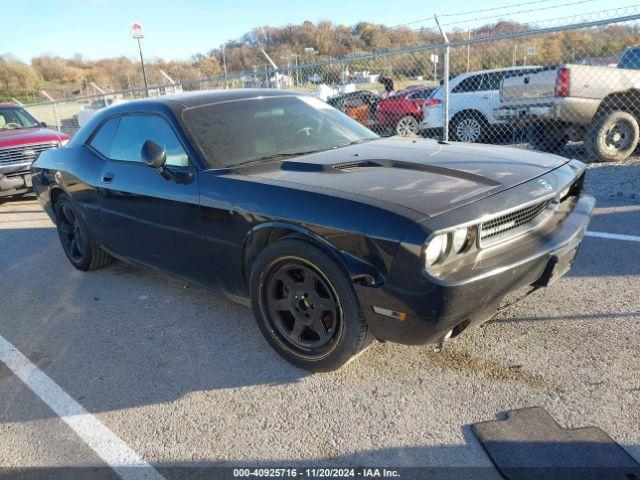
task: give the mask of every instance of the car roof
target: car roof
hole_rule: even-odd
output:
[[[174,94],[132,101],[121,104],[116,108],[123,111],[135,109],[141,106],[166,106],[175,111],[198,106],[227,101],[240,100],[252,98],[285,96],[294,95],[307,95],[300,92],[294,91],[270,89],[222,89],[220,90],[212,90]]]
[[[0,108],[20,108],[20,106],[13,103],[0,103]]]
[[[453,78],[458,78],[463,79],[473,75],[492,73],[510,71],[517,71],[528,70],[532,69],[543,68],[543,67],[536,65],[528,65],[526,66],[520,66],[499,68],[467,72],[460,74]]]

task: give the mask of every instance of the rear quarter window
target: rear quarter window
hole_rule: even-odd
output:
[[[110,157],[113,141],[119,125],[120,119],[121,118],[118,117],[108,120],[99,127],[89,143],[93,148],[104,156],[108,158]]]

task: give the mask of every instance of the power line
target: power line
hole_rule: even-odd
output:
[[[465,16],[473,14],[507,9],[510,8],[535,4],[546,3],[555,0],[535,0],[531,1],[518,3],[485,9],[481,9],[469,11],[452,13],[446,13],[438,16],[439,18],[461,16]],[[405,26],[413,25],[421,23],[428,21],[434,21],[433,17],[429,17],[401,24],[389,28],[393,29]]]
[[[569,6],[582,4],[592,2],[597,0],[582,0],[575,2],[565,3],[561,5],[556,5],[542,8],[522,10],[513,12],[509,12],[501,14],[478,18],[447,24],[443,24],[443,26],[455,26],[461,24],[476,22],[484,20],[492,19],[497,18],[502,18],[506,15],[515,15],[524,13],[528,13],[540,11],[545,11],[559,8],[563,8]]]

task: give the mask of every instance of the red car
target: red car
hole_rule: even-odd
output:
[[[29,192],[32,187],[31,182],[30,167],[42,151],[52,148],[63,146],[69,141],[70,137],[63,133],[46,128],[46,124],[37,121],[34,117],[21,107],[11,104],[0,104],[0,197],[19,195]]]
[[[434,88],[419,86],[411,86],[392,95],[378,104],[376,112],[376,121],[378,129],[402,136],[413,136],[419,134],[419,125],[422,119],[422,108],[423,104]]]

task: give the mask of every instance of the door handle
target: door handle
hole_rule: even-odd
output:
[[[111,183],[114,178],[115,175],[113,173],[107,172],[103,174],[102,178],[102,182],[105,183]]]

